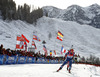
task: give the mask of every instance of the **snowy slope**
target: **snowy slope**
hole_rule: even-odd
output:
[[[59,68],[61,64],[28,64],[22,65],[24,64],[20,65],[21,64],[17,65],[6,65],[0,66],[0,77],[100,77],[100,67],[91,66],[87,65],[73,64],[71,72],[71,74],[69,74],[66,68],[66,66],[64,66],[64,67],[61,71],[57,72],[53,72],[55,71]]]
[[[98,20],[100,20],[100,5],[96,4],[93,4],[87,7],[82,7],[78,5],[72,5],[70,6],[66,9],[59,9],[55,7],[51,6],[46,6],[42,8],[45,16],[46,15],[48,14],[48,17],[54,18],[58,18],[66,21],[73,21],[77,22],[81,24],[85,24],[98,28],[100,28],[100,24]]]
[[[55,49],[59,51],[60,51],[61,46],[64,45],[67,50],[69,49],[71,45],[74,45],[74,48],[78,54],[79,53],[86,55],[84,56],[89,56],[86,54],[94,54],[99,56],[100,54],[98,54],[98,52],[100,49],[100,39],[99,39],[100,37],[99,32],[100,34],[100,30],[92,27],[91,26],[83,25],[79,25],[78,23],[72,22],[68,21],[70,22],[67,22],[60,20],[48,18],[43,17],[45,18],[41,18],[38,22],[37,24],[38,28],[42,29],[39,31],[43,32],[40,34],[46,35],[44,36],[48,37],[47,34],[47,33],[51,32],[52,34],[52,39],[50,40],[48,40],[48,42],[49,44],[48,43],[47,45],[49,49],[53,49],[54,45],[55,47]],[[60,30],[64,35],[63,42],[59,41],[60,40],[55,39],[57,35],[57,31]],[[53,47],[49,47],[49,45],[50,44],[52,44],[51,46]]]
[[[32,33],[34,29],[34,26],[21,21],[20,20],[16,21],[8,22],[10,21],[3,22],[5,21],[0,20],[0,42],[1,40],[0,44],[4,44],[4,47],[7,48],[15,49],[16,41],[16,36],[19,35],[23,34],[30,40],[32,39],[29,37],[32,37]]]
[[[56,50],[58,55],[60,55],[61,46],[64,45],[64,47],[66,50],[70,49],[71,45],[74,45],[75,52],[78,54],[78,53],[83,56],[83,55],[85,56],[89,56],[90,54],[94,54],[96,56],[100,56],[100,53],[98,53],[100,50],[100,29],[97,29],[90,26],[85,25],[81,25],[75,22],[68,21],[64,21],[59,19],[44,17],[43,17],[39,19],[35,28],[33,24],[29,24],[25,22],[19,21],[21,20],[9,22],[8,21],[4,22],[5,21],[0,20],[0,44],[4,44],[4,47],[7,48],[15,49],[16,41],[16,36],[22,34],[23,34],[27,37],[26,38],[30,40],[30,44],[29,42],[28,47],[32,46],[31,45],[32,38],[33,32],[36,32],[36,34],[41,40],[41,42],[39,42],[35,41],[37,46],[37,48],[36,52],[40,50],[42,54],[43,52],[44,54],[42,43],[43,40],[47,41],[46,42],[46,46],[48,50],[49,53],[49,50]],[[56,39],[57,33],[59,29],[64,35],[63,41],[62,42]],[[49,41],[49,33],[51,33],[52,37]]]

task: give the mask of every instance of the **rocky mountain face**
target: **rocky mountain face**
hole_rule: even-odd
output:
[[[53,18],[57,18],[67,21],[74,21],[80,24],[85,24],[98,28],[100,28],[100,6],[98,4],[94,4],[92,5],[87,7],[83,7],[76,5],[74,5],[70,6],[66,9],[61,10],[63,9],[59,9],[55,7],[50,6],[46,6],[42,8],[45,16],[47,16]]]

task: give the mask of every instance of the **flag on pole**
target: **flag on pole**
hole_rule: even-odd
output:
[[[34,41],[32,39],[32,46],[36,47],[35,48],[36,50],[37,48]]]
[[[54,49],[54,53],[56,56],[56,51]]]
[[[22,38],[24,38],[24,39],[28,44],[29,42],[29,41],[22,33]]]
[[[27,43],[29,43],[29,41],[22,33],[21,37],[24,39],[25,51],[26,53],[27,51]]]
[[[58,30],[58,35],[62,37],[63,37],[63,34],[59,31]]]
[[[58,40],[63,41],[63,39],[62,39],[64,35],[59,31],[58,30],[57,38]]]
[[[61,50],[61,54],[66,52],[66,51],[62,45]]]
[[[38,41],[42,41],[39,39],[40,38],[35,35],[33,35],[33,39]]]
[[[52,56],[52,51],[50,49],[50,56]]]
[[[27,44],[28,43],[24,42],[25,46],[25,52],[27,52]]]
[[[58,36],[60,35],[57,35],[57,39],[61,41],[63,41],[63,39]]]
[[[47,50],[45,45],[43,45],[43,49],[45,53],[45,56],[47,56]]]
[[[25,44],[25,51],[27,51],[27,43],[29,43],[29,40],[23,34],[21,36],[17,36],[17,43],[16,43],[16,49],[23,49]],[[26,42],[27,42],[27,43]]]
[[[16,49],[23,49],[24,47],[24,40],[21,36],[17,36],[17,38]]]

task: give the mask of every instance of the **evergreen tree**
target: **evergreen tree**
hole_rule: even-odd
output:
[[[14,14],[16,11],[16,5],[14,1],[12,0],[0,0],[0,9],[2,13],[3,18],[4,20],[7,19],[11,19],[9,20],[14,19]]]
[[[100,64],[99,58],[96,58],[95,60],[95,64]]]
[[[25,6],[20,6],[19,4],[17,11],[16,8],[16,3],[12,0],[0,0],[0,8],[1,14],[4,20],[8,19],[6,20],[12,20],[12,19],[16,20],[20,19],[19,20],[25,21],[32,24],[32,23],[37,21],[37,19],[43,16],[43,10],[41,8],[35,9],[33,8],[32,12],[30,12],[31,7],[29,5],[25,4],[23,5]]]
[[[36,22],[39,17],[40,19],[43,15],[43,10],[40,8],[36,9],[31,12],[31,18],[33,22]]]

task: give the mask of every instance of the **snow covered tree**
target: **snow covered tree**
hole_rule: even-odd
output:
[[[96,58],[95,60],[95,64],[100,64],[99,58]]]
[[[82,62],[85,62],[85,57],[84,56],[81,58]]]

